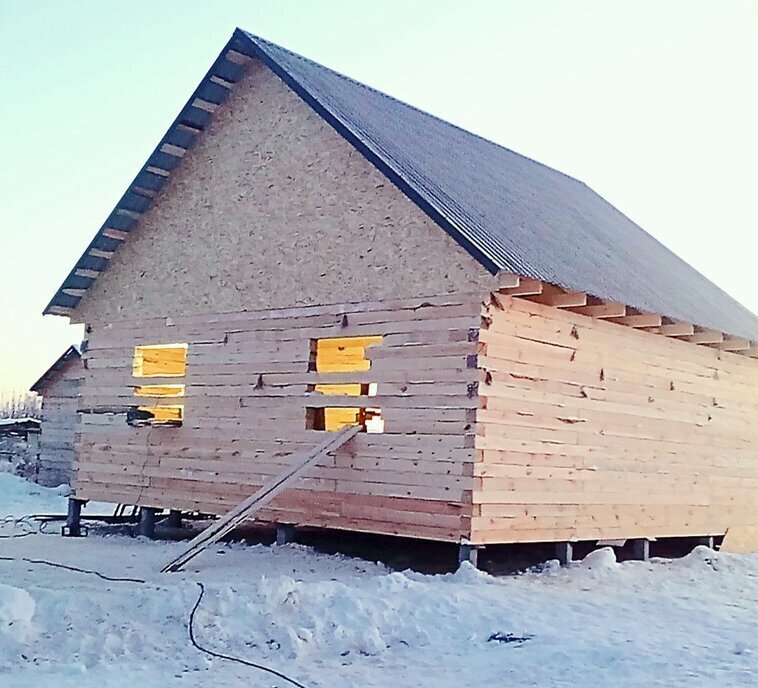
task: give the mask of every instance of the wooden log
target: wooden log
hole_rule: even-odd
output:
[[[479,365],[485,369],[479,385],[480,408],[477,412],[473,494],[472,541],[478,543],[583,539],[622,537],[633,539],[723,532],[729,522],[735,527],[758,520],[758,472],[755,461],[758,445],[754,417],[757,407],[758,368],[733,354],[656,336],[621,324],[650,325],[650,321],[603,322],[516,299],[488,312],[489,326],[480,333]],[[657,326],[687,338],[694,333],[688,327],[677,323]]]

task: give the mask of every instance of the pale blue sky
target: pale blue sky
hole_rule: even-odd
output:
[[[0,112],[0,308],[3,315],[0,343],[0,390],[27,387],[80,333],[62,318],[39,314],[237,25],[581,179],[749,308],[758,312],[758,289],[755,285],[758,161],[758,2],[747,0],[522,1],[386,0],[379,2],[260,0],[213,2],[131,0],[127,2],[0,0],[0,69],[3,97]]]

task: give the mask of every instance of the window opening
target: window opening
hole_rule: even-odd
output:
[[[164,398],[179,397],[185,396],[185,384],[172,384],[170,385],[139,385],[134,387],[134,392],[135,396],[152,397]]]
[[[136,425],[163,425],[178,426],[182,425],[184,405],[165,405],[163,406],[138,406],[135,415],[131,424]]]
[[[313,388],[318,392],[327,395],[364,396],[376,396],[378,392],[378,385],[375,383],[338,383],[334,384],[318,384]]]
[[[382,336],[358,336],[356,337],[340,337],[319,339],[315,340],[316,371],[324,373],[331,372],[336,373],[366,371],[371,368],[371,361],[364,356],[368,346],[381,343]]]
[[[164,345],[143,345],[135,347],[133,363],[133,376],[138,377],[184,377],[186,369],[187,344],[166,344]]]
[[[186,390],[185,384],[157,384],[135,385],[134,396],[156,400],[132,408],[127,415],[127,423],[137,426],[153,425],[181,426],[184,418],[184,406],[176,403],[164,404],[160,403],[160,399],[172,399],[184,397]],[[139,378],[161,378],[184,377],[186,370],[187,344],[161,344],[135,346],[133,360],[133,376]]]
[[[311,340],[309,370],[321,373],[341,373],[364,372],[370,370],[371,362],[366,356],[366,347],[383,342],[381,336],[358,336],[317,339]],[[384,422],[381,416],[381,409],[358,406],[330,406],[306,408],[306,429],[336,431],[347,425],[360,424],[367,433],[384,433]],[[347,382],[345,383],[323,383],[313,386],[314,391],[329,396],[374,397],[378,395],[378,383],[357,383]]]

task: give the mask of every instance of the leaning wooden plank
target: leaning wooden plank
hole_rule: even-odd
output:
[[[295,465],[289,467],[236,507],[225,516],[215,522],[192,540],[185,552],[164,567],[161,572],[170,572],[177,571],[206,548],[220,539],[249,517],[253,513],[267,504],[292,481],[301,475],[304,470],[324,455],[337,449],[355,436],[360,430],[360,426],[348,426],[329,437],[326,441],[314,449]]]

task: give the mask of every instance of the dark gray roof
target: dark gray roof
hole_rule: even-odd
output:
[[[55,377],[57,373],[65,367],[70,362],[75,360],[77,361],[81,359],[81,354],[77,346],[71,345],[56,360],[40,377],[30,388],[30,391],[41,393],[49,382]]]
[[[700,274],[584,184],[561,173],[399,101],[263,39],[238,30],[195,93],[207,84],[229,47],[252,57],[259,57],[325,119],[491,272],[505,271],[528,276],[649,311],[751,339],[758,339],[758,318]],[[76,306],[73,297],[60,305]]]

